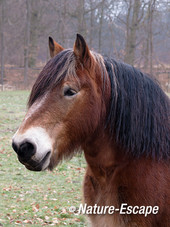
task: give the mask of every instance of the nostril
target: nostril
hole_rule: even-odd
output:
[[[20,158],[24,159],[25,160],[29,159],[34,155],[36,151],[36,147],[33,143],[26,141],[20,144],[20,145],[16,143],[13,140],[12,145],[12,146],[14,150]]]
[[[35,153],[35,147],[32,143],[28,142],[25,142],[20,145],[20,146],[17,154],[22,157],[27,158],[28,158],[32,157]]]
[[[12,147],[17,154],[18,152],[18,147],[13,141],[12,143]]]

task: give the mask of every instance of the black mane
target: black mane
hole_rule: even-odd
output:
[[[110,108],[107,119],[107,126],[109,127],[111,135],[115,137],[117,142],[128,152],[135,157],[140,157],[141,155],[152,156],[153,158],[164,159],[170,159],[170,100],[162,90],[156,81],[155,81],[149,76],[129,65],[110,59],[105,59],[105,66],[109,76],[111,85],[111,95]]]

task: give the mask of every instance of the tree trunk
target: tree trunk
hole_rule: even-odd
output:
[[[128,19],[127,26],[128,24],[127,30],[128,28],[127,34],[126,45],[125,62],[129,64],[134,65],[135,58],[136,42],[136,35],[138,28],[138,20],[141,4],[140,0],[138,1],[134,1],[134,4],[129,7],[131,7],[133,8],[133,12],[132,19],[131,23],[129,25],[129,17]]]
[[[78,3],[77,11],[78,27],[78,33],[82,34],[85,38],[86,36],[86,22],[84,17],[85,13],[84,4],[85,4],[85,0],[79,0]]]
[[[90,0],[90,27],[89,42],[89,47],[92,48],[93,33],[93,29],[94,29],[93,25],[94,17],[93,6],[93,2],[94,1]]]
[[[146,27],[147,37],[145,42],[144,51],[144,68],[152,74],[153,66],[153,27],[152,29],[153,21],[153,12],[154,14],[156,0],[151,0],[148,4],[148,9],[146,21]]]
[[[101,46],[102,40],[102,28],[103,24],[104,10],[104,6],[105,0],[102,0],[101,5],[101,11],[99,23],[99,35],[98,50],[100,54],[101,50],[101,48],[102,44]]]
[[[28,66],[29,52],[30,36],[30,4],[29,0],[26,0],[26,24],[25,37],[25,41],[24,56],[24,84],[25,88],[27,87],[28,77]]]
[[[68,1],[64,0],[65,1],[61,0],[59,1],[58,2],[59,6],[57,7],[60,9],[58,13],[59,17],[58,29],[57,30],[59,34],[59,37],[58,37],[61,42],[64,48],[66,44],[66,22],[67,6],[67,2]]]
[[[28,63],[29,67],[34,67],[36,65],[37,51],[38,50],[37,43],[38,36],[39,22],[39,8],[38,10],[39,5],[39,1],[37,0],[36,1],[32,0],[30,2],[30,41],[29,52],[29,56]]]
[[[156,0],[152,0],[154,1],[151,1],[150,6],[150,15],[149,19],[150,17],[149,28],[149,39],[150,53],[149,57],[150,61],[149,60],[150,64],[150,68],[149,66],[150,70],[150,74],[152,74],[153,68],[153,27],[152,29],[153,21],[153,12],[154,14]]]
[[[149,60],[148,55],[149,57],[149,33],[147,29],[147,35],[146,39],[144,43],[144,48],[143,46],[144,50],[144,67],[145,71],[148,71],[148,66]]]
[[[4,77],[4,18],[5,14],[4,10],[5,12],[4,6],[4,2],[5,4],[4,0],[1,0],[1,32],[0,30],[1,34],[1,80],[2,90],[3,92]]]

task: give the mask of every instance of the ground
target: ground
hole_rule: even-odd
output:
[[[17,157],[11,146],[11,139],[21,122],[26,111],[26,104],[29,93],[28,91],[5,91],[0,93],[0,226],[16,226],[14,225],[24,226],[27,224],[33,224],[33,226],[53,225],[64,226],[87,226],[86,217],[82,215],[77,216],[74,214],[69,212],[69,207],[74,206],[78,207],[82,201],[82,183],[86,165],[84,160],[83,155],[78,155],[70,161],[64,162],[55,168],[53,172],[48,171],[42,172],[32,172],[27,170],[23,165],[18,162]]]

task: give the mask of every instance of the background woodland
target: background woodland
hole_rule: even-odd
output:
[[[66,48],[72,47],[77,33],[79,33],[83,35],[90,48],[104,55],[116,58],[140,68],[143,71],[152,74],[158,79],[165,90],[170,93],[170,28],[169,24],[170,20],[170,4],[168,0],[0,0],[0,45],[1,85],[11,88],[29,88],[35,80],[38,74],[49,58],[48,43],[48,37],[51,36],[59,43]]]

